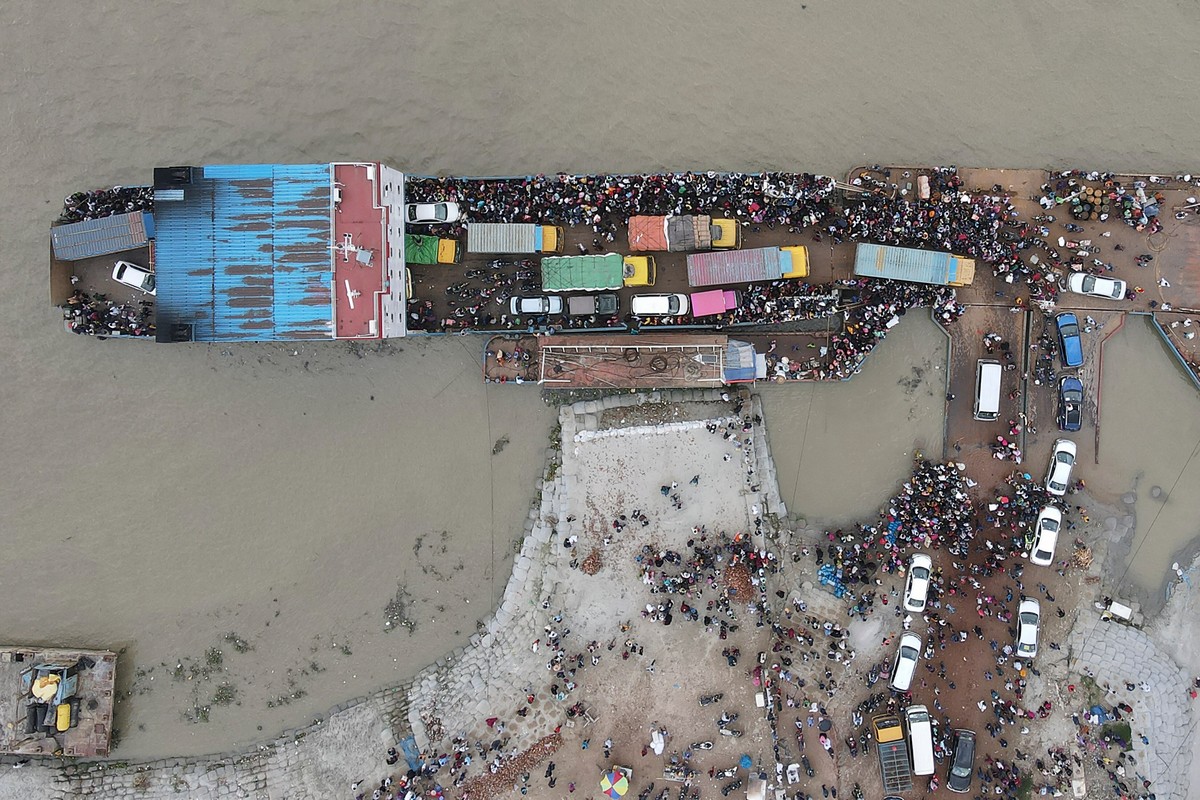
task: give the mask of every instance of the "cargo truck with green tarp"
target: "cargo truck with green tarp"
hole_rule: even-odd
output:
[[[405,234],[405,263],[423,265],[448,264],[458,263],[460,259],[459,242],[455,239],[415,234]]]
[[[854,273],[860,277],[891,279],[929,284],[961,287],[970,285],[973,281],[975,270],[974,260],[950,253],[863,243],[857,245]]]
[[[542,289],[547,292],[584,291],[612,291],[627,285],[650,285],[642,282],[635,283],[635,276],[652,275],[652,266],[649,270],[645,263],[648,257],[623,256],[615,253],[546,257],[541,260]],[[649,282],[654,283],[651,276]]]

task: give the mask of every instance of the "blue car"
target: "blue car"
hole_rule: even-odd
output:
[[[1063,362],[1066,367],[1073,368],[1081,366],[1084,361],[1080,331],[1077,316],[1072,313],[1066,312],[1058,314],[1055,318],[1055,322],[1061,347],[1061,354]]]
[[[1080,430],[1082,422],[1083,404],[1083,384],[1079,379],[1073,376],[1064,376],[1059,383],[1057,420],[1060,430],[1068,432],[1076,432]]]

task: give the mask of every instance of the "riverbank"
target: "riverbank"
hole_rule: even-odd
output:
[[[879,642],[895,625],[885,607],[859,620],[845,613],[849,603],[824,587],[811,553],[827,543],[823,529],[789,515],[781,500],[758,397],[675,391],[659,395],[613,396],[561,408],[556,446],[550,448],[516,561],[497,606],[465,646],[444,654],[407,684],[344,704],[313,727],[290,731],[267,745],[214,758],[51,767],[38,764],[0,772],[0,799],[43,796],[64,800],[94,795],[123,798],[236,797],[322,798],[341,795],[351,783],[390,774],[384,752],[410,733],[424,753],[447,752],[452,762],[483,747],[474,762],[438,776],[450,796],[482,798],[504,795],[515,781],[536,798],[558,797],[569,783],[589,792],[601,766],[617,762],[632,768],[638,788],[647,785],[694,741],[714,740],[714,748],[687,759],[699,785],[715,788],[727,781],[702,778],[704,770],[727,768],[744,752],[758,753],[757,765],[768,773],[800,755],[794,748],[771,754],[772,726],[789,727],[801,697],[822,698],[816,683],[834,679],[842,688],[821,702],[835,729],[835,759],[813,758],[818,782],[871,787],[876,768],[870,755],[851,756],[839,742],[856,729],[849,721],[854,705],[868,694],[865,679],[872,663],[892,656]],[[1090,533],[1097,554],[1088,569],[1051,584],[1061,605],[1080,608],[1071,637],[1072,670],[1102,668],[1082,661],[1079,641],[1097,642],[1113,623],[1097,628],[1087,607],[1101,589],[1105,525],[1098,516]],[[1029,686],[1029,705],[1054,697],[1055,712],[1017,745],[1027,751],[1060,742],[1077,704],[1065,690],[1067,662],[1048,650]],[[1184,633],[1198,624],[1194,593],[1180,589],[1150,632],[1159,654],[1142,653],[1147,663],[1191,663],[1197,644]],[[698,568],[696,587],[685,591],[671,583],[683,566],[671,555],[710,546],[713,554],[762,554],[762,572],[735,574],[734,561],[714,562],[715,570]],[[800,659],[806,619],[846,628],[848,647],[833,661]],[[754,700],[754,653],[763,650],[779,704],[777,720],[766,719]],[[947,658],[951,689],[941,685],[940,701],[960,724],[978,712],[952,685],[958,668]],[[777,622],[801,631],[791,665],[768,642]],[[1185,716],[1148,730],[1156,742],[1190,741]],[[737,712],[740,738],[722,737],[707,717]],[[664,757],[648,751],[651,728],[669,731]],[[694,696],[719,691],[725,697],[697,715]],[[1042,647],[1066,634],[1066,625],[1050,618]],[[971,669],[984,670],[988,656],[967,646]],[[713,606],[731,585],[740,587],[733,603]],[[712,624],[688,621],[689,603],[703,616]],[[1173,796],[1160,769],[1158,797]],[[893,575],[884,577],[881,594],[899,587]],[[767,628],[756,626],[767,606],[773,607]],[[479,768],[499,755],[498,773]],[[601,756],[605,739],[613,740],[611,756]],[[750,538],[732,550],[734,534]],[[537,779],[552,761],[556,771]]]

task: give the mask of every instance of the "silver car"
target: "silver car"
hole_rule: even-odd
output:
[[[1058,439],[1054,444],[1047,474],[1045,480],[1045,487],[1050,494],[1057,496],[1065,495],[1070,484],[1070,479],[1073,467],[1075,463],[1077,450],[1073,441],[1065,439]]]
[[[527,297],[513,296],[510,302],[510,312],[515,315],[552,315],[561,314],[563,310],[563,299],[558,296],[531,296]]]
[[[1122,280],[1076,272],[1070,275],[1067,282],[1067,289],[1073,293],[1115,300],[1124,300],[1126,295],[1126,283]]]
[[[407,224],[446,224],[458,221],[461,217],[461,211],[459,205],[453,202],[435,202],[433,203],[415,203],[406,205],[405,220]]]
[[[929,556],[923,553],[914,553],[911,557],[904,594],[903,603],[905,610],[914,613],[923,613],[926,607],[931,578],[932,560]]]
[[[1038,599],[1023,598],[1019,604],[1018,613],[1018,629],[1016,647],[1017,654],[1020,658],[1031,659],[1037,656],[1040,621],[1040,605]]]

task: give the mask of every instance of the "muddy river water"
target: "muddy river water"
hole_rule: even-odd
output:
[[[1200,527],[1200,396],[1147,319],[1129,316],[1124,326],[1105,343],[1101,410],[1099,465],[1082,465],[1091,491],[1136,516],[1136,534],[1123,558],[1124,572],[1117,582],[1131,596],[1164,598],[1163,581],[1175,577],[1170,567],[1177,561],[1185,567],[1192,562]]]
[[[690,4],[405,2],[346,4],[153,2],[90,8],[54,1],[6,6],[0,115],[4,268],[0,272],[0,525],[6,545],[0,576],[6,595],[0,626],[7,641],[124,647],[119,758],[225,750],[306,722],[336,703],[402,679],[466,638],[502,586],[555,416],[531,388],[481,386],[478,340],[453,337],[356,355],[343,346],[155,346],[67,337],[46,301],[46,228],[62,197],[77,189],[149,180],[151,167],[164,164],[379,159],[410,172],[472,174],[610,170],[790,168],[839,173],[861,160],[1014,166],[1051,165],[1198,171],[1195,46],[1200,20],[1189,2],[1096,6],[1079,0],[1022,10],[970,1],[929,14],[906,2],[750,4],[703,14]],[[914,446],[936,451],[940,445],[943,343],[934,325],[910,318],[889,337],[860,376],[843,386],[764,388],[779,471],[791,506],[818,521],[872,513],[903,478]],[[1155,582],[1196,513],[1196,396],[1165,359],[1140,358],[1155,341],[1132,326],[1109,348],[1117,366],[1107,371],[1103,488],[1120,493],[1137,481],[1140,542],[1130,578]],[[1092,73],[1108,51],[1139,54],[1138,69],[1106,69],[1101,96]],[[1167,491],[1166,503],[1148,499],[1153,484]]]

